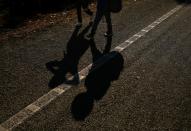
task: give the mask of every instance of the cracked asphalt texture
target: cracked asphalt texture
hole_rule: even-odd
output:
[[[92,110],[88,117],[83,121],[77,121],[72,117],[71,110],[71,104],[75,97],[80,93],[86,91],[84,82],[68,91],[18,127],[15,130],[70,130],[109,130],[150,131],[161,131],[165,130],[174,131],[191,131],[191,35],[191,14],[189,13],[191,9],[190,5],[187,5],[136,42],[121,53],[124,60],[124,68],[120,75],[118,80],[112,82],[104,97],[100,100],[95,102]],[[0,102],[1,106],[0,111],[0,121],[1,123],[52,89],[47,86],[53,74],[46,69],[45,64],[50,61],[63,59],[63,52],[66,51],[67,44],[74,30],[76,21],[71,21],[71,23],[65,24],[58,24],[34,33],[25,38],[16,38],[0,44],[0,89]],[[112,48],[117,46],[167,12],[179,4],[173,0],[160,0],[156,1],[150,0],[138,0],[136,1],[124,1],[124,9],[118,14],[113,14],[112,18],[114,33],[112,44]],[[102,51],[106,41],[103,35],[105,31],[105,21],[102,21],[99,27],[95,38],[95,42],[99,50]],[[89,47],[80,60],[78,67],[78,72],[92,62],[92,55]],[[84,25],[81,30],[88,24],[88,21],[84,21]],[[103,78],[103,83],[105,82],[105,78]]]

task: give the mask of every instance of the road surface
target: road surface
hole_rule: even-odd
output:
[[[124,1],[123,9],[120,13],[112,15],[114,35],[112,39],[111,49],[116,50],[105,55],[101,54],[107,41],[103,35],[105,28],[105,21],[102,21],[99,27],[95,38],[95,42],[90,42],[83,38],[81,32],[88,33],[85,29],[88,23],[87,20],[81,29],[75,29],[75,20],[67,24],[58,24],[53,26],[31,34],[24,38],[15,38],[0,44],[0,89],[0,124],[0,130],[12,129],[16,131],[37,130],[57,130],[61,131],[66,130],[113,130],[142,131],[191,131],[191,23],[191,6],[187,3],[180,3],[174,0],[160,0],[156,1],[150,0],[143,0],[131,1]],[[55,63],[64,59],[73,67],[79,72],[79,76],[81,80],[79,84],[54,84],[50,84],[56,79],[61,78],[60,74],[55,74],[46,68],[47,63]],[[93,67],[86,67],[93,62]],[[66,62],[61,67],[66,68]],[[49,87],[53,85],[54,89]]]

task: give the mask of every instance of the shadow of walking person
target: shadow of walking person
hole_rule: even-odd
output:
[[[76,85],[79,84],[78,65],[79,61],[81,57],[89,47],[89,41],[84,38],[85,32],[86,34],[91,26],[91,24],[89,24],[79,35],[78,33],[80,29],[79,27],[76,27],[68,43],[67,44],[67,48],[65,53],[64,51],[64,58],[60,61],[54,60],[56,61],[51,61],[47,63],[46,64],[47,69],[53,73],[54,75],[50,81],[49,82],[48,86],[51,88],[53,88],[63,83]]]
[[[84,120],[90,114],[94,104],[94,101],[97,101],[103,98],[103,97],[107,92],[110,86],[112,81],[114,81],[118,79],[123,68],[124,60],[122,56],[119,52],[113,51],[104,55],[96,48],[94,41],[93,40],[90,44],[91,50],[92,51],[93,63],[92,67],[89,72],[89,73],[86,78],[85,81],[86,92],[81,93],[76,96],[71,105],[71,112],[73,116],[74,119],[79,121]]]

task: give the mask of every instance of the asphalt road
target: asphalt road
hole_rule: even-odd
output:
[[[108,55],[116,55],[105,64],[94,70],[78,85],[73,87],[64,93],[18,126],[13,130],[40,130],[109,130],[150,131],[191,131],[191,29],[191,13],[190,15],[191,7],[189,4],[185,4],[181,9],[153,29],[126,49],[119,53],[113,52]],[[75,65],[70,65],[80,71],[102,54],[96,50],[92,61],[91,49],[95,49],[94,44],[88,42],[75,34],[78,30],[74,28],[75,20],[70,23],[56,25],[34,33],[27,37],[22,39],[10,39],[8,42],[0,44],[0,89],[0,123],[2,123],[33,102],[51,90],[50,83],[54,76],[46,67],[47,63],[55,60],[59,61],[68,56],[62,53],[67,53],[71,61],[74,61]],[[156,1],[150,0],[143,0],[131,1],[124,1],[124,9],[118,14],[113,14],[113,22],[114,34],[111,47],[112,49],[117,46],[166,13],[176,7],[179,3],[173,0],[160,0]],[[95,44],[98,50],[102,52],[106,41],[103,35],[105,28],[105,22],[102,21],[95,38]],[[84,29],[88,22],[85,20],[85,25],[78,33]]]

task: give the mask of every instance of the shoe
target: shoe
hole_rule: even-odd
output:
[[[106,37],[110,37],[114,35],[113,34],[112,32],[109,33],[108,32],[104,33],[105,38]]]
[[[76,25],[76,27],[81,27],[82,26],[82,22],[78,22]]]
[[[89,34],[84,37],[88,40],[93,40],[94,39],[94,35],[93,34]]]

